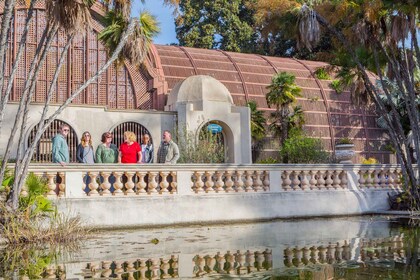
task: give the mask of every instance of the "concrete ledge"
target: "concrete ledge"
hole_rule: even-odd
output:
[[[72,215],[79,215],[90,226],[97,228],[146,227],[169,226],[195,224],[207,224],[241,222],[258,221],[282,218],[292,218],[327,217],[349,215],[355,215],[371,213],[383,213],[389,208],[387,193],[396,191],[380,189],[382,190],[336,190],[314,191],[296,191],[273,193],[248,193],[220,194],[164,196],[155,197],[151,196],[115,197],[98,197],[63,199],[56,201],[59,211]]]

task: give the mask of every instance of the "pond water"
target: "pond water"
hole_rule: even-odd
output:
[[[149,230],[127,230],[94,232],[93,237],[72,248],[57,248],[17,249],[3,248],[0,252],[0,279],[34,279],[38,278],[61,279],[257,279],[420,279],[419,264],[419,247],[420,229],[414,220],[365,216],[330,219],[318,219],[291,221],[277,221],[262,223],[218,226],[180,227]]]

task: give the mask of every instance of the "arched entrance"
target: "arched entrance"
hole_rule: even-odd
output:
[[[220,121],[214,120],[206,123],[201,127],[200,132],[198,136],[198,142],[201,147],[205,150],[209,151],[209,162],[214,163],[222,163],[233,162],[233,153],[230,148],[233,140],[233,135],[229,127],[224,123]]]
[[[78,138],[73,128],[67,123],[61,120],[54,120],[48,128],[44,132],[40,139],[40,140],[35,149],[32,159],[32,161],[41,163],[52,162],[52,139],[59,131],[60,126],[63,124],[69,125],[70,131],[66,138],[69,148],[70,158],[70,162],[76,162],[76,150],[78,143]],[[35,138],[39,126],[35,126],[31,131],[28,138],[27,145],[31,145]]]
[[[141,143],[141,139],[144,134],[149,134],[151,143],[153,144],[153,140],[151,135],[149,131],[142,125],[138,123],[134,122],[125,122],[120,124],[112,130],[113,136],[113,143],[117,145],[119,147],[124,141],[124,132],[128,131],[132,131],[137,137],[137,141],[140,145]]]

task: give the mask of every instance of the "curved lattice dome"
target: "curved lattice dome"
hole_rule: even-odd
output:
[[[168,85],[167,93],[172,91],[177,83],[188,77],[196,75],[210,75],[225,85],[229,91],[236,105],[245,106],[247,102],[253,100],[257,102],[259,108],[265,111],[267,116],[275,110],[268,107],[265,97],[269,85],[274,74],[281,72],[288,72],[296,75],[296,84],[302,88],[302,97],[298,98],[298,103],[304,111],[306,123],[304,127],[308,134],[321,139],[327,150],[333,151],[336,139],[346,137],[354,139],[357,155],[365,157],[375,157],[381,162],[385,163],[390,161],[390,153],[384,149],[387,143],[385,131],[376,125],[376,115],[373,108],[366,108],[355,106],[351,103],[349,91],[338,94],[330,86],[332,80],[320,80],[315,77],[314,72],[317,68],[328,64],[320,62],[299,60],[290,58],[270,57],[253,54],[234,53],[217,50],[198,49],[185,47],[156,45],[158,65],[156,67],[162,69],[164,78]],[[265,146],[266,150],[278,151],[277,142],[267,139]]]
[[[176,84],[172,90],[169,94],[167,102],[167,106],[172,106],[176,103],[199,102],[204,100],[220,102],[226,102],[234,105],[233,100],[227,88],[220,82],[214,78],[210,76],[204,75],[197,75],[195,76],[191,76],[180,82]]]

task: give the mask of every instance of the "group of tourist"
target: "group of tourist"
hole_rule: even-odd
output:
[[[92,143],[92,138],[90,133],[87,131],[82,134],[81,143],[77,146],[76,157],[78,163],[94,164],[95,163],[154,163],[154,151],[149,134],[143,134],[141,144],[136,142],[137,138],[133,132],[129,131],[124,132],[124,141],[119,148],[112,142],[113,137],[112,133],[108,132],[103,133],[101,139],[102,144],[99,144],[95,152]],[[64,124],[59,127],[59,133],[52,138],[52,162],[59,163],[63,166],[70,162],[69,149],[66,138],[70,130],[68,125]],[[165,129],[157,154],[157,163],[175,164],[179,157],[179,149],[177,145],[172,139],[171,133]]]

